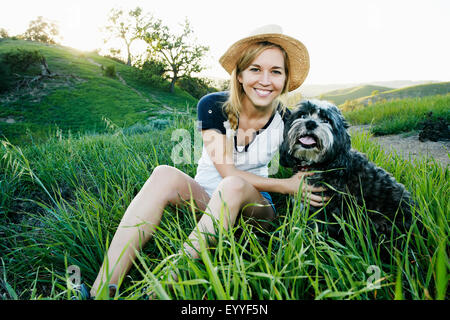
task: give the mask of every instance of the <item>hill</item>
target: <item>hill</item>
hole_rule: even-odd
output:
[[[388,101],[396,99],[400,99],[422,97],[438,95],[444,95],[450,92],[450,82],[443,82],[441,83],[434,83],[412,86],[404,88],[399,89],[395,89],[382,92],[373,96],[368,96],[359,98],[354,101],[357,104],[366,105],[380,101],[384,100]]]
[[[376,81],[356,83],[347,83],[325,84],[304,84],[299,88],[295,91],[299,91],[303,97],[308,98],[315,98],[323,94],[336,90],[353,88],[368,85],[378,86],[391,88],[396,89],[412,86],[424,84],[434,83],[438,83],[442,81],[428,80],[419,81],[403,80],[398,80],[396,81]]]
[[[322,94],[318,97],[323,100],[327,100],[339,105],[343,103],[348,100],[352,100],[357,99],[363,97],[370,96],[374,91],[381,92],[392,90],[392,88],[370,85],[363,85],[361,86],[336,90]]]
[[[44,80],[33,86],[0,95],[0,137],[7,137],[11,143],[22,143],[45,139],[56,131],[64,133],[102,132],[106,130],[108,120],[121,127],[127,127],[137,123],[148,123],[154,119],[170,117],[174,111],[194,113],[197,100],[178,87],[173,95],[166,90],[151,86],[138,80],[132,67],[94,53],[85,53],[67,47],[20,40],[1,40],[0,45],[0,55],[17,49],[38,50],[44,56],[51,71],[56,76]],[[105,75],[105,68],[114,66],[116,72],[114,77]]]

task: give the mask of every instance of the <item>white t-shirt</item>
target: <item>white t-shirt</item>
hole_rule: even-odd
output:
[[[233,157],[236,168],[240,170],[249,172],[262,177],[268,177],[270,168],[270,174],[274,174],[278,168],[278,162],[274,162],[270,163],[278,151],[283,139],[284,122],[280,114],[280,106],[272,116],[264,127],[256,132],[256,135],[250,143],[245,146],[236,146],[236,136],[234,136],[234,142]],[[228,92],[219,92],[206,95],[198,103],[198,130],[215,129],[225,135],[229,124],[228,119],[222,109],[223,103],[228,99]],[[206,150],[203,145],[201,158],[199,159],[197,171],[196,175],[194,179],[203,187],[210,197],[222,179],[222,177],[215,167]],[[287,110],[286,114],[291,113]]]

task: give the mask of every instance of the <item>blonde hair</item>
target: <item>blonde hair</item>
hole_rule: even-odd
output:
[[[284,86],[281,95],[288,93],[289,83],[289,62],[287,54],[283,48],[276,44],[267,41],[251,44],[241,56],[234,70],[232,71],[231,76],[229,90],[229,99],[223,104],[223,109],[227,116],[232,130],[237,130],[239,114],[242,108],[242,100],[245,94],[242,86],[238,79],[239,75],[249,66],[254,59],[266,49],[277,48],[283,52],[284,59],[286,78]],[[279,97],[273,101],[273,109],[280,103]],[[282,112],[285,112],[286,108],[283,104],[281,104]]]

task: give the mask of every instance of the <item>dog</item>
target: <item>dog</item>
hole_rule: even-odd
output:
[[[375,234],[383,234],[390,236],[395,226],[404,233],[411,226],[413,201],[410,194],[401,183],[397,182],[391,174],[369,161],[365,155],[351,148],[351,139],[347,130],[349,126],[338,108],[330,102],[318,100],[304,100],[298,104],[296,109],[286,117],[283,135],[284,139],[280,147],[280,164],[285,167],[292,168],[294,173],[301,171],[317,171],[314,175],[307,177],[307,183],[316,186],[323,185],[328,189],[324,194],[332,197],[322,209],[309,208],[316,211],[317,220],[328,221],[326,225],[330,235],[338,238],[343,235],[335,216],[345,220],[348,213],[345,209],[349,199],[354,199],[357,204],[366,208],[368,218],[375,228]]]

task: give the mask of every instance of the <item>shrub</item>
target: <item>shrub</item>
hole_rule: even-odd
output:
[[[169,126],[169,120],[167,119],[154,119],[150,121],[150,125],[156,129],[157,130],[162,130]]]
[[[154,129],[154,127],[150,124],[145,125],[141,123],[137,123],[129,127],[123,129],[123,133],[126,135],[131,135],[140,134],[153,131]]]
[[[210,80],[202,78],[184,77],[179,80],[178,79],[177,85],[181,88],[186,91],[194,97],[198,99],[211,92],[215,92],[219,90],[213,87]]]
[[[8,91],[12,88],[26,75],[35,75],[41,73],[41,66],[46,65],[44,56],[37,50],[33,50],[15,49],[16,50],[9,51],[3,54],[0,58],[0,92]]]
[[[111,65],[107,66],[104,70],[104,74],[109,77],[115,78],[116,76],[116,72],[115,65]]]
[[[148,84],[154,87],[168,90],[170,86],[170,84],[166,79],[156,75],[152,75],[148,80]]]
[[[163,130],[169,126],[170,124],[168,119],[151,119],[148,124],[137,123],[129,127],[124,129],[123,132],[126,135],[130,135],[141,134],[149,132],[153,132],[156,130]]]
[[[32,50],[16,49],[3,54],[2,59],[3,63],[9,66],[11,72],[15,73],[20,72],[25,72],[34,64],[41,64],[45,59],[43,55],[37,50]]]
[[[153,87],[165,89],[169,88],[169,84],[167,80],[166,80],[164,76],[165,72],[165,64],[159,61],[150,59],[143,62],[141,61],[136,64],[134,76],[137,80]]]
[[[110,59],[114,61],[122,64],[126,64],[126,62],[124,62],[121,58],[110,55],[103,55],[103,57]]]
[[[164,75],[166,68],[165,64],[159,61],[150,59],[146,61],[142,64],[141,69],[142,74],[147,75],[156,75],[162,77]]]
[[[5,64],[1,63],[0,64],[0,93],[8,90],[12,85],[13,84],[8,67]]]

